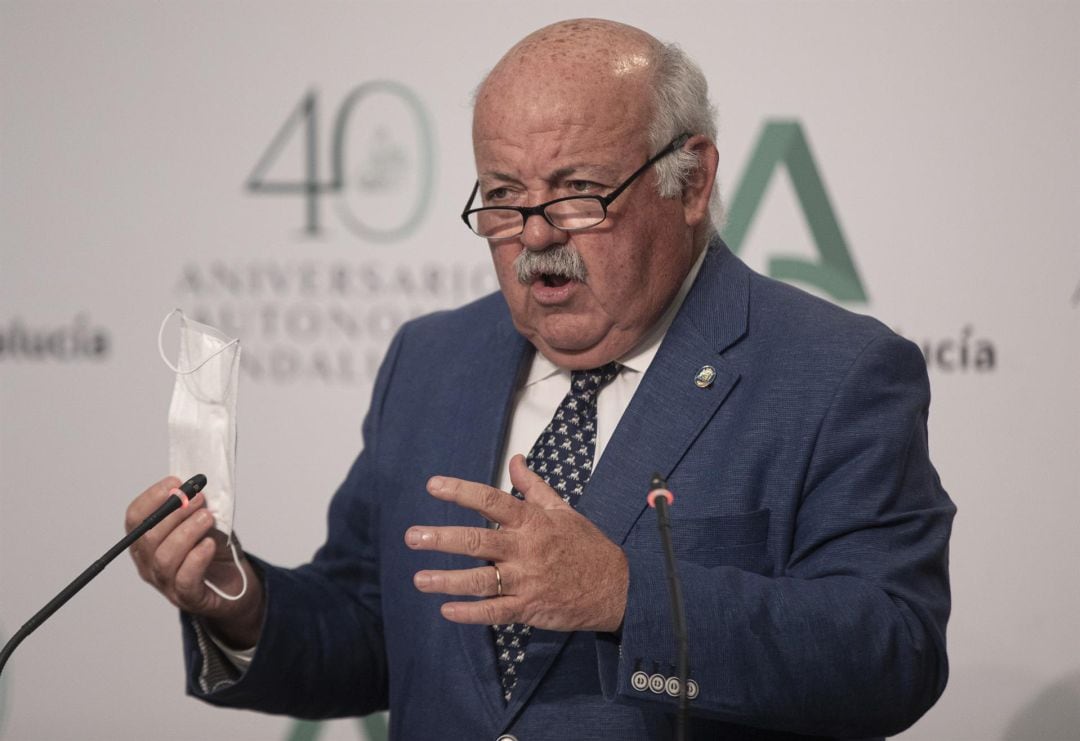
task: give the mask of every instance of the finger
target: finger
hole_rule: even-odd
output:
[[[453,526],[438,527],[428,526],[413,526],[406,531],[405,542],[413,550],[430,550],[454,554],[470,556],[489,561],[503,561],[512,555],[512,545],[503,531],[484,528]]]
[[[179,486],[181,482],[175,477],[171,476],[165,478],[149,487],[130,503],[125,513],[125,532],[129,532],[139,525],[167,499],[170,490]]]
[[[540,506],[546,509],[569,506],[555,490],[550,487],[542,478],[527,467],[524,456],[518,454],[512,458],[509,467],[512,485],[523,494],[526,502]]]
[[[512,528],[518,524],[523,515],[521,502],[515,497],[496,488],[482,484],[449,477],[435,476],[428,481],[427,490],[435,497],[478,512],[491,521]]]
[[[196,613],[205,611],[210,593],[204,582],[207,571],[214,558],[217,549],[214,540],[209,537],[204,537],[187,554],[176,573],[174,581],[174,588],[177,605],[183,609]]]
[[[174,527],[155,549],[151,562],[151,573],[155,584],[167,591],[173,591],[175,587],[175,575],[188,555],[205,536],[213,525],[213,517],[206,508],[200,508]]]
[[[190,517],[197,511],[204,509],[206,505],[204,495],[199,493],[189,501],[189,505],[171,513],[129,547],[129,552],[137,567],[140,574],[145,580],[153,582],[152,574],[153,560],[156,552],[161,543],[165,541],[175,528]],[[161,501],[168,497],[167,490]]]
[[[505,567],[498,572],[491,565],[465,570],[421,571],[414,574],[414,584],[419,591],[426,593],[439,593],[460,596],[470,596],[493,597],[508,594]]]
[[[232,551],[229,545],[230,537],[241,558],[244,553],[238,538],[235,532],[228,536],[218,529],[214,528],[209,531],[209,536],[215,544],[214,562],[233,564],[233,556]]]
[[[176,510],[169,514],[150,530],[132,544],[129,550],[136,562],[144,561],[153,556],[159,546],[171,533],[177,526],[192,516],[195,512],[205,508],[206,504],[203,494],[199,494],[194,498],[190,500],[188,506]]]
[[[527,622],[523,617],[523,601],[517,597],[503,597],[499,598],[468,602],[447,602],[442,605],[440,611],[443,617],[453,622],[467,624],[492,625],[499,625],[520,622]]]

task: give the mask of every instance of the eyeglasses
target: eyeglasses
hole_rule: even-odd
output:
[[[597,226],[606,219],[608,206],[639,176],[661,159],[679,150],[692,135],[684,132],[651,158],[606,196],[571,196],[559,198],[534,206],[523,207],[499,206],[471,208],[479,189],[479,181],[475,184],[461,217],[471,231],[481,237],[489,239],[502,239],[515,237],[523,233],[527,219],[532,216],[541,216],[552,226],[563,231],[578,231]]]

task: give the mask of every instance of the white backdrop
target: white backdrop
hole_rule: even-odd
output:
[[[119,536],[126,502],[167,471],[165,416],[173,380],[154,347],[159,320],[177,304],[240,335],[248,362],[241,377],[238,528],[248,548],[280,564],[300,564],[322,542],[326,502],[357,452],[372,370],[396,325],[409,315],[460,303],[493,288],[486,250],[457,219],[472,182],[469,92],[514,40],[550,21],[587,13],[622,20],[679,43],[705,67],[721,117],[721,190],[730,202],[768,122],[793,122],[805,137],[867,299],[846,305],[876,315],[923,346],[930,360],[932,456],[959,509],[952,545],[954,613],[949,629],[952,676],[944,697],[904,739],[1080,739],[1079,542],[1080,257],[1075,238],[1080,164],[1080,6],[1070,2],[463,2],[0,2],[0,638],[5,638]],[[362,739],[354,720],[299,727],[287,719],[210,708],[184,696],[176,613],[138,578],[125,555],[20,647],[0,680],[0,740],[80,739]],[[740,245],[743,258],[766,273],[777,256],[819,259],[811,228],[792,176],[777,169]],[[294,192],[272,194],[273,183],[293,183]]]

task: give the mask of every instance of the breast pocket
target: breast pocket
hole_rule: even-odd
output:
[[[764,574],[772,570],[767,550],[770,509],[760,509],[752,512],[693,518],[671,518],[673,548],[677,559],[708,567],[727,566]],[[663,554],[654,514],[647,512],[628,537],[626,545],[627,550],[641,550]]]

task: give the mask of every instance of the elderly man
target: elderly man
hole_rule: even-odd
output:
[[[690,734],[695,738],[867,737],[894,733],[913,723],[938,697],[946,683],[947,542],[954,509],[928,459],[926,429],[929,390],[920,352],[872,319],[856,316],[750,272],[716,237],[709,210],[718,156],[704,78],[682,53],[639,30],[611,22],[578,19],[549,26],[520,41],[497,65],[477,93],[473,131],[478,180],[462,217],[489,245],[502,291],[458,310],[411,321],[395,337],[377,380],[364,428],[365,447],[330,506],[328,539],[310,564],[288,571],[247,556],[242,562],[252,586],[237,603],[206,589],[203,578],[236,590],[236,569],[208,536],[212,517],[199,506],[170,516],[134,553],[141,574],[183,610],[191,692],[213,703],[309,717],[362,714],[389,707],[394,738],[667,738],[672,732],[675,649],[655,519],[644,496],[654,470],[667,477],[678,497],[673,530],[686,604],[692,687]],[[140,521],[178,481],[167,478],[132,502],[128,522]]]

